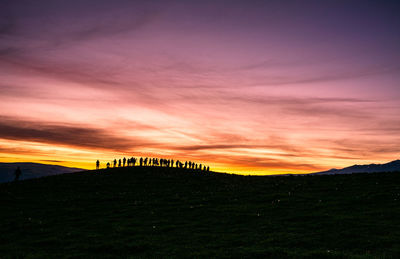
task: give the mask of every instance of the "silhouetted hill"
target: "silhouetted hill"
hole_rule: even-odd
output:
[[[84,170],[85,169],[67,167],[55,165],[42,164],[38,163],[29,163],[26,162],[22,163],[0,163],[0,182],[8,182],[14,180],[14,173],[17,167],[20,167],[22,172],[20,179],[21,180],[41,177],[54,175],[67,173],[71,173]]]
[[[230,258],[399,258],[400,254],[400,174],[386,173],[325,176],[287,176],[265,177],[207,173],[173,168],[135,167],[81,172],[0,184],[0,258]]]
[[[364,173],[371,173],[392,172],[400,172],[400,160],[396,160],[385,164],[379,164],[359,165],[355,165],[341,169],[331,169],[327,171],[320,172],[314,173],[313,174],[318,175],[322,175],[343,174]]]

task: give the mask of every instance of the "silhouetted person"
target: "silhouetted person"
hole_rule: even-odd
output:
[[[133,166],[137,165],[136,164],[137,159],[133,157],[132,160],[133,158]]]
[[[209,165],[207,168],[207,171],[211,170],[210,169]]]
[[[108,161],[107,165],[107,169],[111,168],[110,167],[110,163]]]
[[[121,162],[122,162],[120,158],[118,162],[118,167],[121,167]]]
[[[171,159],[171,167],[174,167],[174,161],[175,160]]]
[[[99,169],[100,165],[100,161],[98,159],[96,162],[96,169]]]
[[[117,161],[118,160],[114,159],[113,164],[114,167],[116,167],[117,163]]]
[[[17,167],[17,168],[14,173],[15,174],[15,178],[14,181],[18,181],[20,177],[22,172],[21,171],[20,167]]]
[[[140,166],[144,165],[143,164],[143,158],[141,156],[140,161]]]
[[[125,167],[126,162],[126,158],[124,156],[123,161],[123,167]]]

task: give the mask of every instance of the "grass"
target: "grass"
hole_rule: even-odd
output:
[[[359,174],[353,175],[256,177],[194,172],[181,169],[136,167],[104,170],[62,175],[0,185],[0,258],[175,258],[208,258],[213,257],[228,258],[400,258],[400,173]]]

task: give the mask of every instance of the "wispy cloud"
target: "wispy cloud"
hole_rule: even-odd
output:
[[[58,163],[67,162],[65,161],[59,160],[55,160],[41,159],[43,160],[39,160],[45,162]]]
[[[96,128],[85,125],[64,125],[30,121],[19,120],[15,120],[2,117],[2,120],[0,124],[0,138],[5,139],[25,141],[33,141],[43,143],[47,143],[85,148],[105,149],[123,151],[133,150],[138,147],[143,146],[151,146],[151,143],[137,139],[121,137],[109,130]]]

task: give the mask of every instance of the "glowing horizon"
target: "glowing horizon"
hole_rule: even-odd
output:
[[[400,4],[395,1],[347,1],[331,3],[316,1],[289,2],[271,1],[238,2],[215,1],[196,3],[180,1],[82,1],[75,3],[55,0],[36,3],[4,1],[0,6],[0,162],[30,161],[93,169],[98,158],[103,162],[126,156],[160,157],[195,161],[209,165],[212,170],[231,173],[252,174],[297,173],[314,172],[358,164],[381,163],[400,159],[400,34],[398,30]]]

